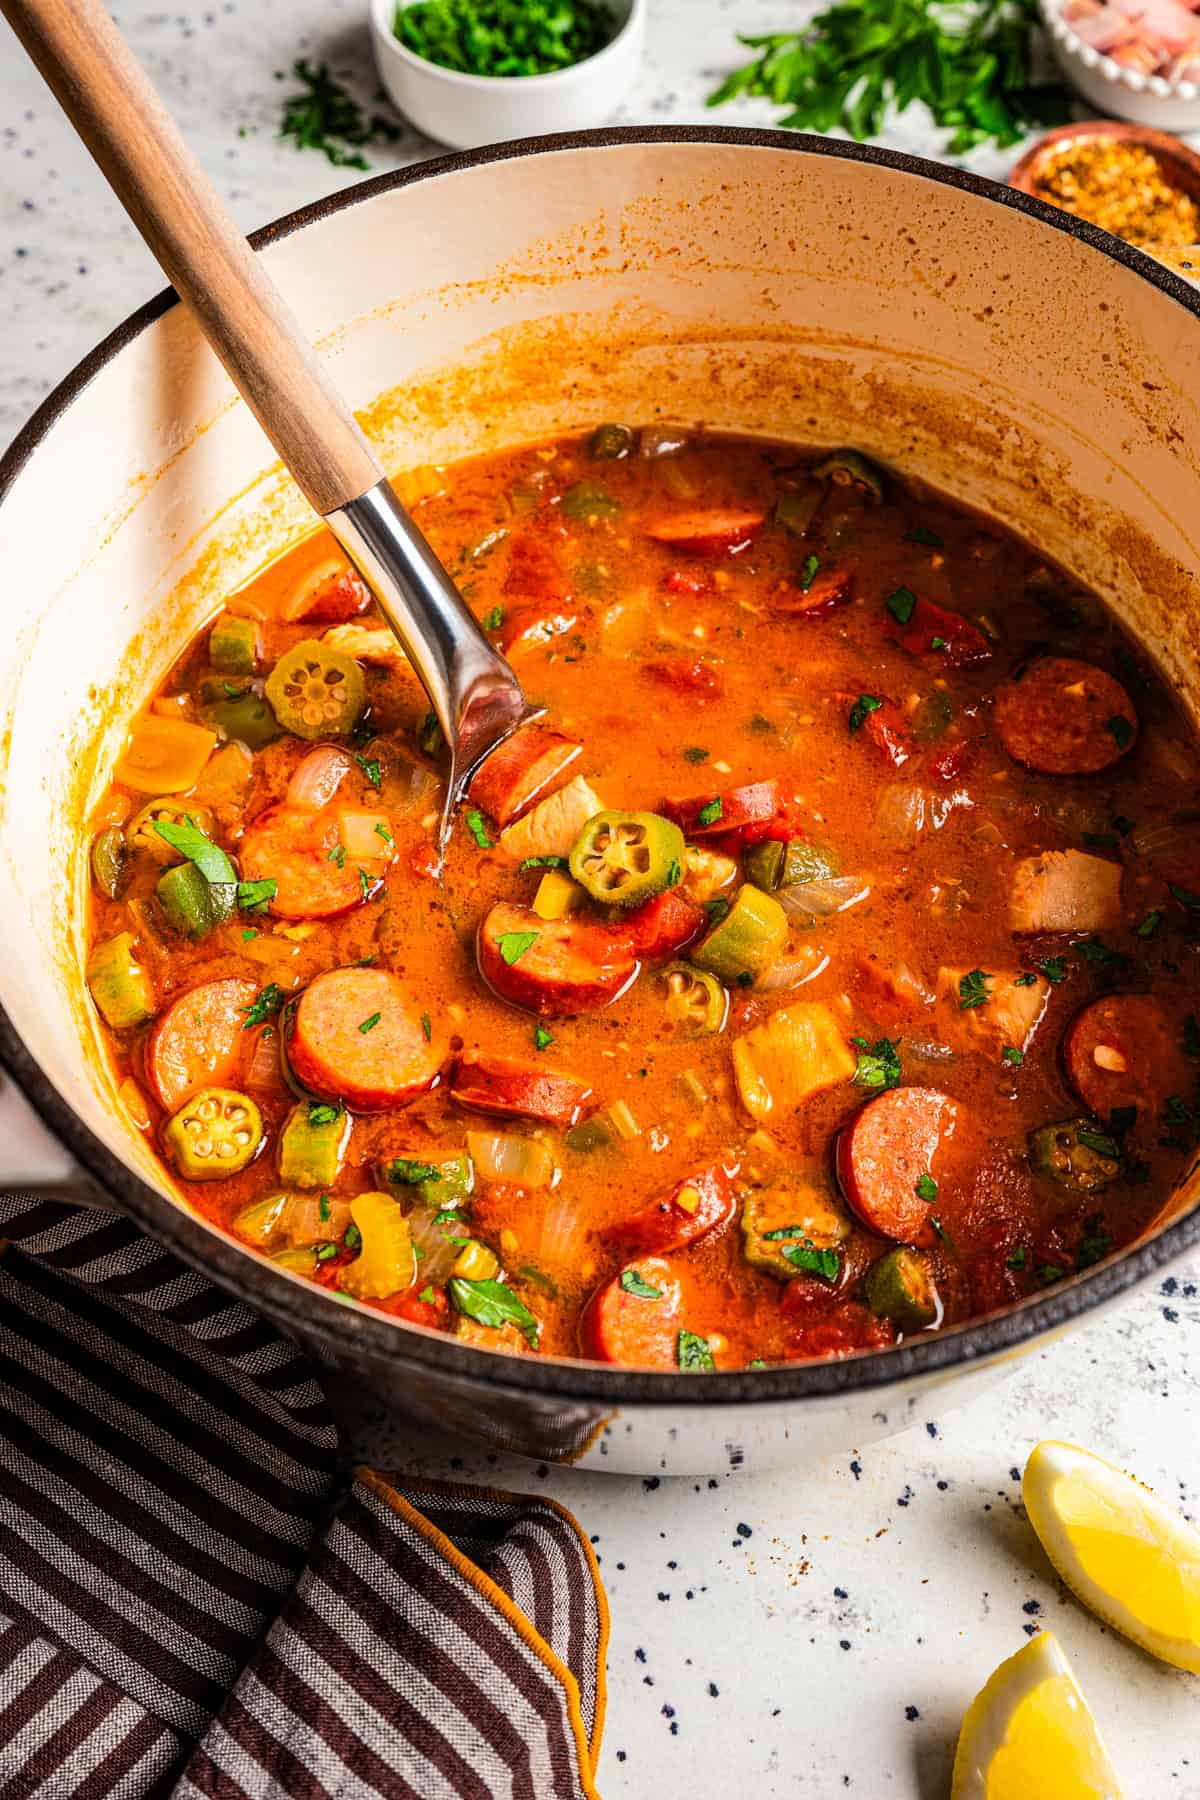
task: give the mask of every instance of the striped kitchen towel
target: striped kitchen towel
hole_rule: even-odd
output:
[[[577,1800],[590,1795],[603,1717],[607,1615],[594,1555],[573,1519],[551,1502],[475,1488],[421,1484],[364,1470],[341,1481],[336,1430],[316,1377],[294,1345],[113,1215],[0,1194],[0,1793],[4,1800],[142,1800],[143,1796],[259,1800],[391,1797],[404,1800]]]

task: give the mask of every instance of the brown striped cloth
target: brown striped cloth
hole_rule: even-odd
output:
[[[337,1432],[318,1381],[295,1345],[148,1241],[118,1215],[0,1194],[0,1795],[5,1800],[284,1800],[460,1800],[575,1800],[595,1795],[593,1774],[603,1719],[607,1614],[592,1549],[571,1516],[547,1500],[339,1469]]]

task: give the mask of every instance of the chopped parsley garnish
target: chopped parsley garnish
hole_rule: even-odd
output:
[[[367,114],[347,88],[331,77],[324,63],[314,67],[302,58],[293,65],[292,75],[303,84],[306,91],[285,97],[279,135],[281,139],[291,139],[297,148],[322,151],[333,166],[367,171],[370,166],[361,149],[375,142],[395,142],[401,135],[401,128],[379,113]]]
[[[1087,1221],[1086,1226],[1087,1234],[1081,1241],[1076,1258],[1076,1268],[1082,1270],[1097,1263],[1110,1253],[1113,1247],[1113,1239],[1102,1216],[1098,1215]]]
[[[1060,1266],[1046,1264],[1039,1267],[1036,1272],[1037,1278],[1043,1285],[1052,1285],[1063,1279],[1064,1271]]]
[[[1169,891],[1179,904],[1189,911],[1200,913],[1200,895],[1190,891],[1174,883],[1169,883]]]
[[[249,941],[257,938],[259,934],[257,930],[253,928],[247,928],[242,931],[241,935],[242,941]]]
[[[682,750],[683,759],[690,764],[698,764],[706,760],[710,754],[709,749],[701,746],[688,746]]]
[[[441,1172],[437,1166],[411,1159],[393,1159],[387,1167],[387,1178],[393,1185],[418,1185],[424,1181],[439,1179]],[[457,1215],[452,1212],[450,1216],[455,1219]]]
[[[386,824],[379,820],[374,826],[374,832],[390,847],[394,845],[394,838]]]
[[[619,1285],[622,1291],[639,1298],[655,1300],[661,1297],[661,1290],[647,1283],[635,1268],[626,1268],[620,1276]]]
[[[307,1118],[310,1125],[316,1127],[331,1125],[341,1117],[343,1110],[341,1102],[310,1101],[308,1107]],[[328,1216],[325,1212],[322,1217]],[[324,1201],[328,1196],[323,1196]]]
[[[1052,957],[1043,960],[1039,966],[1041,974],[1052,984],[1058,984],[1066,980],[1067,972],[1064,959],[1060,957]]]
[[[250,881],[239,881],[237,885],[237,904],[243,911],[265,912],[269,902],[276,897],[278,885],[274,877]]]
[[[944,548],[944,538],[926,527],[918,526],[905,534],[905,541],[923,545],[934,548]]]
[[[540,1327],[536,1318],[513,1291],[502,1283],[494,1280],[471,1280],[464,1277],[453,1277],[449,1283],[448,1291],[451,1302],[459,1312],[487,1328],[502,1329],[510,1323],[522,1334],[533,1349],[537,1349]]]
[[[1163,1122],[1166,1132],[1159,1140],[1162,1147],[1184,1150],[1191,1149],[1200,1135],[1200,1099],[1193,1108],[1179,1095],[1171,1095],[1166,1101],[1163,1114]]]
[[[502,606],[498,605],[491,609],[481,622],[484,630],[489,631],[496,631],[502,626],[504,619],[504,611]]]
[[[526,858],[521,862],[520,867],[521,872],[544,869],[568,870],[569,866],[569,858],[555,855],[545,855]]]
[[[818,1249],[809,1238],[799,1244],[785,1244],[782,1249],[783,1257],[803,1272],[814,1274],[831,1283],[837,1279],[841,1268],[841,1258],[836,1250],[829,1248]]]
[[[1027,1255],[1026,1249],[1023,1245],[1017,1247],[1006,1260],[1006,1267],[1015,1270],[1023,1269],[1026,1265]]]
[[[1035,985],[1037,978],[1035,973],[1028,971],[1024,971],[1015,977],[1012,984],[1015,987],[1023,988]]]
[[[554,1041],[552,1034],[539,1024],[534,1030],[534,1044],[536,1049],[540,1051],[550,1046]]]
[[[429,1013],[422,1013],[421,1020],[422,1032],[426,1042],[431,1042],[432,1038],[432,1025]]]
[[[359,1023],[358,1029],[361,1034],[366,1035],[376,1027],[381,1019],[381,1013],[377,1011]]]
[[[466,823],[476,845],[479,849],[486,850],[492,848],[493,844],[487,832],[482,813],[477,808],[466,812]]]
[[[368,899],[371,889],[371,880],[364,869],[358,865],[357,872],[360,885],[361,896],[364,901]]]
[[[317,1262],[325,1262],[336,1256],[339,1252],[339,1246],[332,1242],[325,1242],[318,1246],[315,1253]]]
[[[974,969],[961,978],[958,985],[959,1003],[959,1010],[969,1010],[986,1003],[990,994],[986,984],[992,979],[991,975],[979,969]]]
[[[1022,1050],[1013,1046],[1005,1045],[1001,1051],[1001,1060],[1003,1064],[1012,1067],[1019,1067],[1024,1062],[1024,1054]]]
[[[727,916],[731,909],[730,902],[722,896],[716,895],[705,902],[705,908],[710,928],[714,927],[718,924]]]
[[[820,559],[814,554],[810,554],[805,560],[798,577],[798,584],[802,592],[809,592],[820,568]]]
[[[327,860],[335,862],[339,869],[344,868],[347,855],[346,847],[339,842],[328,854]]]
[[[919,1177],[915,1185],[915,1192],[920,1199],[928,1204],[932,1204],[937,1199],[938,1187],[937,1181],[927,1171]]]
[[[1146,940],[1154,938],[1160,930],[1164,916],[1161,910],[1155,909],[1148,913],[1134,929],[1137,936]]]
[[[330,1196],[326,1193],[322,1193],[319,1198],[318,1207],[318,1217],[321,1222],[327,1222],[331,1215]]]
[[[702,807],[696,817],[699,824],[708,827],[721,819],[723,811],[722,801],[718,796]]]
[[[1105,721],[1106,728],[1112,736],[1120,749],[1124,751],[1132,742],[1135,735],[1133,725],[1122,715],[1113,715]]]
[[[852,1079],[853,1084],[872,1089],[885,1089],[897,1087],[901,1078],[901,1067],[899,1055],[899,1042],[882,1038],[871,1043],[865,1038],[857,1037],[852,1040],[857,1052],[856,1070]]]
[[[1080,941],[1076,947],[1080,956],[1095,966],[1096,973],[1105,977],[1114,977],[1129,965],[1130,959],[1127,954],[1113,949],[1098,938],[1091,938]]]
[[[362,1246],[362,1239],[361,1232],[358,1226],[351,1222],[347,1227],[344,1235],[343,1242],[346,1248],[354,1252],[360,1251]]]
[[[494,0],[413,0],[397,9],[393,28],[402,45],[427,61],[473,76],[518,76],[548,74],[583,61],[610,43],[615,27],[611,13],[596,0]]]
[[[246,1016],[242,1029],[247,1030],[264,1023],[278,1012],[284,1000],[284,994],[277,984],[271,983],[262,988],[254,1000],[245,1010]]]
[[[910,589],[902,586],[893,592],[886,601],[887,611],[902,625],[907,625],[911,620],[916,604],[916,597]]]
[[[855,733],[862,727],[869,715],[882,707],[883,701],[879,696],[862,693],[851,707],[848,717],[848,727],[851,734]]]
[[[515,964],[536,942],[540,934],[534,930],[529,932],[511,932],[501,934],[498,940],[498,947],[503,962],[509,966]]]
[[[947,640],[943,637],[934,635],[931,640],[931,649],[938,651],[945,649],[947,646]]]
[[[437,1295],[436,1290],[431,1283],[426,1285],[418,1294],[418,1299],[422,1304],[431,1305],[436,1303]]]
[[[716,1367],[709,1344],[705,1338],[689,1331],[680,1330],[677,1337],[676,1358],[678,1367],[684,1372],[711,1371]]]
[[[215,885],[233,884],[238,879],[228,855],[200,830],[189,817],[179,822],[153,820],[153,829],[167,844],[194,865],[208,882]]]
[[[371,786],[376,789],[381,788],[382,782],[381,765],[377,759],[367,759],[355,753],[354,759]]]
[[[677,859],[673,859],[669,865],[666,878],[666,888],[671,889],[678,885],[682,878],[683,872],[681,863]]]
[[[1121,1151],[1119,1145],[1111,1135],[1081,1126],[1076,1134],[1079,1144],[1099,1155],[1115,1161],[1121,1161]]]

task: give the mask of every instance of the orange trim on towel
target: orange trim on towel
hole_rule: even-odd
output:
[[[576,1679],[509,1596],[385,1478],[362,1464],[353,1472],[359,1481],[410,1525],[479,1595],[497,1609],[561,1687],[575,1740],[581,1781],[587,1800],[602,1800],[594,1786],[593,1750],[589,1745]],[[518,1495],[468,1484],[443,1484],[415,1481],[404,1484],[418,1491],[474,1497],[482,1495],[507,1503],[546,1503],[568,1521],[586,1545],[577,1522],[562,1507],[539,1496]],[[609,1625],[609,1611],[590,1544],[588,1561],[598,1598],[601,1632],[599,1659],[603,1664]],[[598,1752],[605,1697],[603,1684],[597,1692],[595,1745]]]

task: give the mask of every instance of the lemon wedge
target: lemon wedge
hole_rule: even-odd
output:
[[[952,1800],[1121,1800],[1121,1790],[1094,1721],[1065,1656],[1053,1635],[1043,1631],[997,1668],[969,1708],[960,1733],[953,1771]]]
[[[1089,1452],[1061,1442],[1047,1441],[1034,1448],[1024,1472],[1023,1497],[1028,1516],[1057,1573],[1077,1597],[1109,1625],[1161,1660],[1200,1674],[1200,1532],[1136,1480]]]

